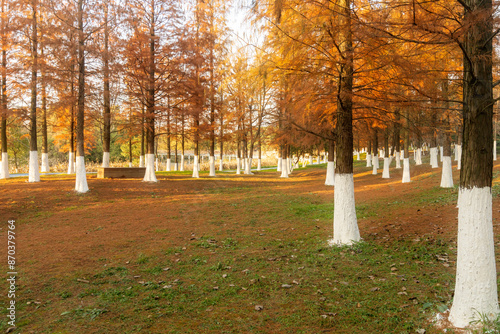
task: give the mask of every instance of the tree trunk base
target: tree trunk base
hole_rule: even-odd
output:
[[[108,152],[104,152],[103,154],[103,158],[102,167],[109,167],[110,159],[110,153]]]
[[[327,166],[327,171],[325,183],[326,186],[334,186],[335,184],[335,165],[333,161],[328,161]]]
[[[49,164],[48,153],[42,153],[42,158],[41,171],[42,173],[46,173],[50,171]]]
[[[67,174],[74,174],[75,172],[75,166],[74,153],[69,151],[68,173],[67,171]]]
[[[453,182],[452,167],[451,156],[443,156],[442,174],[440,187],[443,188],[453,188]]]
[[[76,159],[76,174],[75,191],[78,193],[85,193],[89,191],[88,185],[87,182],[85,166],[85,158],[82,156],[77,156]]]
[[[8,154],[7,152],[2,152],[2,159],[0,169],[0,179],[6,179],[10,177],[9,171]]]
[[[334,206],[334,221],[333,223],[334,235],[333,239],[329,241],[329,245],[350,245],[354,242],[360,241],[360,235],[358,227],[355,207],[354,188],[353,174],[335,174],[335,181]]]
[[[30,151],[29,162],[29,177],[28,182],[40,182],[40,177],[38,161],[38,152],[36,151]]]
[[[195,155],[194,157],[193,170],[192,177],[195,178],[199,178],[199,171],[198,156]]]
[[[390,169],[389,171],[390,165],[390,158],[386,157],[388,158],[384,158],[384,164],[382,178],[388,179],[389,177],[390,179]]]
[[[145,158],[146,162],[146,170],[145,175],[143,181],[146,182],[157,182],[157,179],[155,173],[155,155],[153,154],[146,154]]]
[[[449,319],[454,326],[461,328],[468,326],[472,320],[480,320],[484,317],[494,320],[499,313],[497,290],[497,284],[492,215],[492,195],[490,187],[479,188],[475,187],[471,189],[460,188],[459,193],[458,206],[459,210],[458,219],[457,268],[455,291]]]
[[[409,158],[404,158],[403,161],[403,172],[402,183],[407,183],[411,182],[410,175],[410,162]]]

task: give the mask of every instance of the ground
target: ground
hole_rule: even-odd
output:
[[[326,164],[294,170],[289,179],[281,179],[276,171],[257,172],[253,175],[218,174],[213,179],[202,173],[200,179],[192,179],[189,173],[158,173],[158,183],[147,183],[132,179],[98,179],[88,176],[89,192],[80,196],[74,192],[74,175],[42,176],[41,183],[27,183],[25,178],[0,179],[0,239],[7,250],[7,221],[12,218],[16,224],[17,316],[15,333],[289,333],[413,333],[418,329],[426,329],[427,333],[438,332],[430,320],[437,313],[449,307],[453,293],[457,226],[457,189],[440,189],[440,169],[431,169],[428,164],[411,167],[411,184],[401,184],[402,170],[391,169],[391,179],[382,179],[361,161],[355,163],[355,196],[359,227],[363,242],[351,248],[329,248],[326,241],[333,236],[332,225],[334,188],[324,185]],[[495,167],[493,215],[496,233],[500,222],[500,162]],[[3,312],[0,330],[9,328]],[[5,260],[0,266],[0,271],[8,272]],[[1,304],[8,301],[6,293],[1,293]],[[457,185],[459,173],[454,166],[454,180]]]

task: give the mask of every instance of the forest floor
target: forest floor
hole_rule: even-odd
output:
[[[433,325],[433,318],[451,305],[454,283],[457,224],[457,187],[443,190],[439,187],[441,169],[430,169],[427,156],[422,166],[411,165],[411,183],[401,184],[402,170],[391,168],[391,179],[381,179],[382,169],[374,176],[364,161],[355,161],[355,194],[359,228],[364,241],[351,247],[327,247],[333,233],[333,187],[324,186],[326,164],[294,170],[289,179],[281,179],[276,171],[264,171],[249,175],[219,173],[215,178],[202,173],[200,179],[193,179],[189,172],[156,173],[160,182],[152,184],[130,179],[98,179],[88,176],[89,192],[80,196],[74,192],[74,176],[60,175],[43,176],[40,183],[27,183],[27,178],[0,180],[0,235],[2,254],[7,253],[7,220],[15,219],[16,265],[16,333],[413,333],[422,328],[429,333],[444,332]],[[499,160],[494,166],[493,211],[496,245],[500,245],[500,164]],[[1,307],[0,331],[8,330],[7,310]],[[7,286],[4,282],[0,303],[7,306]],[[4,255],[0,271],[8,275],[7,261]],[[454,182],[458,183],[459,172],[454,161]],[[496,246],[497,264],[500,259],[500,248]]]

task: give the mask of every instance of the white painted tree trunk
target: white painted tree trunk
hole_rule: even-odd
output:
[[[45,173],[50,171],[49,164],[48,153],[42,153],[42,157],[41,172]]]
[[[389,171],[390,163],[390,158],[386,157],[384,157],[384,162],[382,178],[390,178],[390,169]]]
[[[241,165],[240,158],[236,158],[237,163],[237,167],[236,174],[241,174]],[[280,167],[280,160],[278,163],[278,167]]]
[[[451,156],[444,156],[443,159],[442,170],[442,174],[440,187],[443,188],[453,188],[453,184],[452,165]]]
[[[419,147],[416,151],[416,165],[422,165],[422,149],[420,148]]]
[[[459,157],[459,152],[461,149],[461,145],[457,144],[455,144],[454,153],[454,160],[457,161],[458,161]]]
[[[401,157],[400,152],[396,152],[396,169],[400,169],[401,167]]]
[[[262,159],[260,158],[258,159],[257,170],[260,171],[262,170]]]
[[[85,158],[82,156],[77,156],[76,159],[76,174],[75,191],[79,193],[85,193],[89,190],[87,182],[85,164]]]
[[[192,177],[195,178],[199,178],[199,171],[198,156],[195,155],[194,157],[193,170]]]
[[[441,146],[439,147],[440,153],[440,162],[444,161],[443,160],[443,146]]]
[[[328,161],[327,166],[327,170],[325,184],[327,186],[334,186],[335,184],[335,165],[333,161]]]
[[[356,152],[357,160],[358,161],[362,160],[360,159],[360,155],[359,151]]]
[[[289,176],[288,169],[288,165],[286,159],[283,159],[282,162],[282,173],[280,177],[284,178],[288,178]]]
[[[166,171],[170,172],[171,170],[171,158],[168,158],[166,164]]]
[[[278,172],[282,171],[282,158],[278,158],[277,170]]]
[[[317,159],[317,160],[316,164],[320,164],[320,160],[321,158],[318,154]]]
[[[184,171],[184,163],[185,165],[184,160],[184,155],[181,155],[180,171]]]
[[[290,158],[287,158],[286,160],[288,169],[288,173],[291,174],[293,170],[293,167],[292,162]]]
[[[69,152],[68,169],[67,175],[68,174],[74,174],[75,172],[75,165],[74,154],[73,152]]]
[[[133,166],[131,161],[130,163],[129,161],[129,168]]]
[[[311,154],[309,157],[309,165],[312,165],[313,163],[313,158]]]
[[[144,156],[142,155],[141,154],[140,159],[139,167],[145,167]]]
[[[155,160],[155,171],[159,171],[159,162],[157,157]]]
[[[220,159],[219,166],[219,171],[223,171],[223,159]]]
[[[496,139],[493,143],[493,160],[496,161],[497,159],[497,144]]]
[[[404,158],[403,161],[403,172],[402,183],[407,183],[411,182],[410,175],[410,162],[409,158]]]
[[[0,169],[0,179],[6,179],[10,177],[9,171],[8,154],[7,152],[2,152],[2,159]]]
[[[436,147],[431,147],[430,152],[430,163],[432,168],[439,168],[438,157],[438,148]]]
[[[30,151],[29,162],[29,177],[28,182],[40,182],[40,178],[38,160],[38,152],[36,151]]]
[[[372,159],[371,154],[367,154],[366,159],[367,162],[366,167],[372,167]]]
[[[374,155],[372,164],[373,168],[372,174],[375,175],[379,174],[378,173],[378,169],[379,165],[378,160],[378,155]]]
[[[153,154],[146,154],[145,156],[146,170],[145,175],[143,181],[146,182],[157,182],[156,176],[155,173],[155,155]]]
[[[462,149],[461,145],[458,145],[456,149],[457,163],[457,170],[460,170],[461,168],[461,163]]]
[[[108,152],[103,152],[103,158],[102,167],[109,167],[110,159],[110,153]]]
[[[458,230],[456,284],[452,306],[450,310],[449,319],[453,325],[460,328],[468,326],[472,320],[480,320],[483,315],[490,319],[495,319],[499,313],[497,289],[497,282],[492,218],[492,195],[490,187],[479,188],[475,187],[471,189],[460,188],[458,200]]]
[[[209,159],[209,176],[216,176],[215,169],[215,156],[210,156]]]
[[[333,239],[329,241],[329,245],[349,245],[360,240],[360,235],[358,227],[355,207],[354,188],[353,174],[335,174],[335,181],[334,206],[334,216],[333,229],[334,234]]]

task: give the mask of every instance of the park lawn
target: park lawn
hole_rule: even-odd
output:
[[[24,179],[0,180],[1,241],[5,246],[7,219],[16,219],[18,285],[16,293],[18,333],[414,333],[419,329],[426,329],[427,333],[438,333],[431,320],[450,306],[453,292],[456,253],[457,189],[439,189],[440,169],[431,169],[428,165],[412,166],[412,183],[401,184],[401,170],[391,169],[391,179],[384,180],[361,162],[355,162],[356,205],[362,242],[351,247],[328,247],[327,242],[332,236],[333,188],[324,186],[326,164],[294,170],[289,179],[280,179],[275,171],[257,172],[252,176],[221,172],[213,179],[202,173],[200,180],[178,173],[158,173],[159,183],[149,184],[136,180],[103,180],[89,177],[89,193],[80,196],[73,192],[74,177],[60,176],[42,177],[42,183],[30,184]],[[500,164],[496,163],[494,174],[494,225],[497,233],[500,220]],[[6,311],[2,309],[0,331],[8,329]],[[2,261],[0,270],[7,272],[7,262]],[[4,306],[8,296],[3,292],[0,301]],[[454,181],[458,184],[458,171],[454,170]]]

